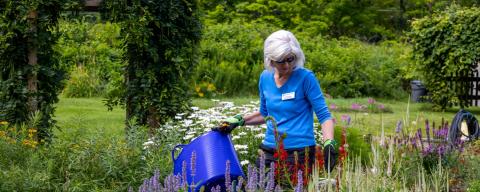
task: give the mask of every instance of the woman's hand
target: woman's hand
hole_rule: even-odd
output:
[[[213,128],[213,130],[222,132],[223,133],[228,134],[232,132],[236,127],[245,125],[245,121],[241,115],[236,115],[232,117],[230,117],[228,118],[223,121],[222,122],[219,127]]]
[[[335,149],[336,141],[334,140],[326,140],[323,146],[324,158],[324,166],[326,171],[331,172],[336,164],[337,154],[337,153]]]

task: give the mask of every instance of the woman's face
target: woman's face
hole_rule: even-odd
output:
[[[278,61],[272,60],[272,64],[278,74],[282,76],[285,75],[289,75],[293,70],[295,63],[295,55],[289,54],[282,59]]]

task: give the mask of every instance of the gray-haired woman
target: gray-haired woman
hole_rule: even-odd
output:
[[[335,165],[336,159],[334,132],[334,125],[319,84],[313,72],[304,68],[305,57],[299,43],[295,37],[291,32],[284,30],[280,30],[271,34],[264,42],[264,61],[265,69],[260,76],[259,83],[260,109],[256,112],[242,116],[238,115],[226,119],[219,128],[220,131],[228,133],[238,126],[249,125],[257,125],[266,123],[265,117],[270,116],[276,120],[278,126],[277,129],[280,134],[287,134],[283,142],[288,155],[287,162],[293,165],[294,161],[294,153],[297,152],[299,159],[305,158],[305,148],[309,148],[309,168],[313,164],[315,157],[315,141],[313,111],[321,125],[323,136],[323,145],[325,166],[326,170],[331,171]],[[275,160],[274,155],[276,144],[273,125],[267,124],[266,135],[260,147],[266,155],[266,165]],[[299,163],[303,164],[304,161],[300,160]]]

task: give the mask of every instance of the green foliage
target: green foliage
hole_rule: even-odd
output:
[[[201,53],[202,57],[200,62],[194,70],[192,85],[201,86],[201,82],[206,81],[215,85],[217,93],[221,95],[247,95],[256,94],[258,90],[257,80],[259,75],[263,69],[263,41],[274,29],[267,25],[255,24],[243,24],[238,21],[236,21],[231,24],[221,24],[209,26],[204,30],[203,38],[201,42]]]
[[[456,73],[465,73],[476,67],[476,63],[480,57],[480,8],[463,8],[456,6],[452,6],[448,10],[433,15],[433,16],[420,19],[413,22],[410,37],[413,44],[413,51],[416,62],[417,69],[420,71],[431,96],[432,102],[443,109],[448,105],[458,103],[462,106],[467,105],[466,101],[459,99],[459,93],[455,93],[452,87],[448,86],[448,77]]]
[[[90,73],[83,67],[75,67],[71,72],[70,78],[68,80],[62,93],[65,97],[91,97],[100,95],[102,91],[99,77],[94,73]]]
[[[268,1],[262,0],[229,0],[225,1],[215,0],[205,0],[201,2],[203,14],[203,21],[208,26],[220,23],[231,23],[232,21],[239,20],[246,23],[269,23],[276,27],[287,29],[299,32],[305,32],[314,35],[320,34],[335,37],[346,36],[372,42],[376,42],[386,39],[395,39],[402,34],[404,30],[409,29],[408,21],[412,19],[429,15],[436,10],[442,10],[453,2],[449,0],[412,0],[408,1],[388,0],[362,1],[340,0],[335,1],[325,0],[292,1],[284,0],[272,0]],[[471,0],[455,1],[454,2],[464,6],[470,6],[479,5],[478,1]]]
[[[406,45],[392,41],[390,42],[384,42],[378,45],[372,45],[361,42],[357,40],[344,38],[337,40],[326,40],[320,37],[310,37],[298,36],[301,42],[306,56],[306,67],[312,70],[317,76],[324,91],[334,97],[357,97],[366,96],[396,98],[402,98],[405,94],[403,85],[405,80],[403,77],[405,73],[402,67],[411,61],[408,56],[409,50]]]
[[[48,140],[52,137],[51,129],[55,122],[52,117],[55,107],[52,105],[58,101],[57,95],[61,90],[63,85],[62,81],[65,76],[65,70],[59,65],[52,47],[58,37],[50,31],[56,24],[63,4],[68,1],[56,0],[51,1],[37,0],[31,1],[0,1],[0,116],[0,120],[6,120],[11,123],[18,124],[28,121],[34,107],[29,106],[29,100],[37,100],[36,108],[40,111],[42,118],[38,125],[39,137]],[[33,49],[37,49],[37,59],[38,63],[34,65],[29,64],[28,52]],[[31,21],[27,15],[36,9],[38,15],[36,21]],[[27,80],[32,80],[36,82],[38,86],[28,88]]]
[[[349,158],[353,159],[357,157],[361,158],[361,163],[366,164],[370,162],[371,150],[370,145],[371,144],[364,140],[364,134],[359,127],[347,127],[346,130],[346,134],[347,138],[346,139],[348,146],[347,150]],[[334,133],[335,139],[339,144],[341,140],[342,131],[342,128],[337,126],[336,128],[335,126]],[[337,151],[338,153],[338,148]]]
[[[107,105],[125,104],[127,109],[127,118],[137,117],[138,123],[143,124],[149,123],[152,128],[161,124],[179,112],[187,110],[189,105],[188,78],[193,68],[197,62],[196,58],[197,52],[196,48],[200,37],[200,24],[197,13],[197,1],[138,1],[121,2],[111,0],[103,2],[103,17],[121,23],[121,32],[126,38],[126,59],[128,63],[125,68],[125,84],[114,83],[121,86],[108,93]]]
[[[108,88],[113,86],[114,82],[123,81],[123,77],[120,73],[122,67],[125,65],[122,57],[124,53],[123,46],[124,42],[120,35],[120,25],[108,22],[104,23],[98,23],[99,18],[94,15],[85,15],[78,19],[66,19],[60,21],[57,32],[59,36],[55,49],[60,54],[58,59],[61,65],[69,70],[70,78],[66,83],[66,87],[63,94],[68,97],[82,97],[101,96],[105,95]]]
[[[377,97],[400,98],[406,96],[404,84],[408,84],[408,79],[403,78],[406,74],[410,74],[407,64],[411,62],[409,47],[404,44],[393,41],[384,42],[377,45],[372,45],[353,39],[345,38],[328,40],[321,36],[313,36],[307,33],[296,33],[296,35],[306,55],[306,67],[316,73],[324,91],[334,97],[351,97],[372,96]],[[201,86],[201,82],[213,83],[216,88],[217,95],[231,96],[236,95],[253,95],[258,93],[258,77],[263,69],[263,40],[271,33],[278,30],[271,26],[264,24],[243,24],[239,21],[232,21],[232,24],[220,24],[208,26],[205,30],[201,45],[202,58],[199,65],[195,68],[192,85]]]

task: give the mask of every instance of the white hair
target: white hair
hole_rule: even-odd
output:
[[[265,69],[272,71],[273,69],[272,64],[272,60],[277,61],[284,59],[284,57],[290,54],[294,54],[295,56],[294,66],[294,70],[300,68],[304,68],[305,57],[300,45],[295,36],[291,32],[284,30],[280,30],[273,33],[265,40],[264,45],[264,63]]]

